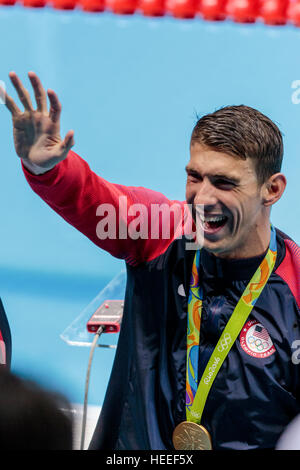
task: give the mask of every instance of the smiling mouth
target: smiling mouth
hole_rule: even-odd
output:
[[[209,215],[211,216],[205,215],[200,215],[199,213],[199,217],[203,229],[205,234],[213,234],[221,230],[226,224],[228,220],[228,217],[223,215]]]

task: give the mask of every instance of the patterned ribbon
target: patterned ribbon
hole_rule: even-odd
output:
[[[277,253],[276,232],[272,224],[271,226],[271,237],[268,252],[253,276],[250,281],[236,306],[210,358],[199,383],[198,380],[199,341],[203,294],[203,290],[199,283],[200,253],[200,249],[196,252],[193,263],[189,295],[188,306],[187,347],[186,382],[186,412],[187,420],[200,423],[207,397],[213,382],[218,372],[246,321],[250,313],[268,280],[273,270],[275,264]]]

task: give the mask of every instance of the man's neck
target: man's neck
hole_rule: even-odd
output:
[[[230,259],[234,260],[251,258],[258,257],[266,253],[270,243],[271,233],[270,224],[269,220],[262,225],[254,227],[254,228],[248,235],[246,240],[242,242],[239,246],[229,252],[217,253],[213,253],[216,257],[224,259]]]

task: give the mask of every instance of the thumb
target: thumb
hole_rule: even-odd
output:
[[[68,153],[70,149],[74,146],[75,142],[74,141],[74,132],[73,130],[69,130],[64,139],[61,143],[60,145],[62,153]]]

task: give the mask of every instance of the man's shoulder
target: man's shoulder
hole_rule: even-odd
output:
[[[280,276],[288,285],[292,293],[295,298],[299,308],[300,308],[300,248],[298,244],[290,237],[280,230],[276,229],[277,235],[284,243],[285,251],[283,258],[276,270],[276,274]]]
[[[288,235],[281,230],[276,227],[276,232],[279,237],[285,241],[290,242],[300,249],[299,245]]]
[[[276,228],[277,236],[282,240],[284,244],[286,249],[285,251],[285,255],[283,259],[283,261],[289,259],[290,263],[292,261],[294,264],[300,268],[300,246],[289,236],[280,230]]]

